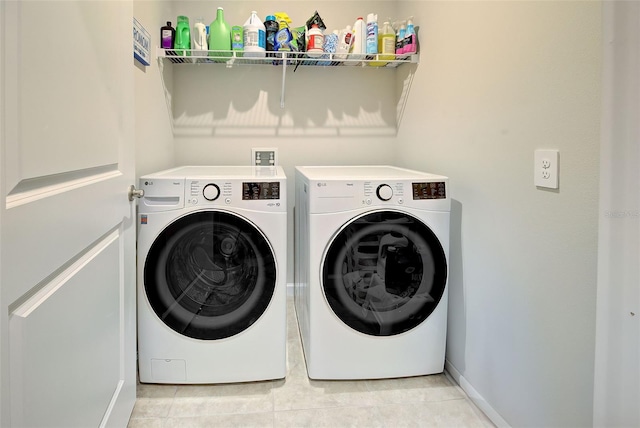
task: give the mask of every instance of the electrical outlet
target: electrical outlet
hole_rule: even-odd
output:
[[[534,184],[538,187],[558,189],[559,185],[559,150],[535,150],[534,155]]]
[[[252,148],[252,154],[251,165],[258,166],[274,166],[278,165],[277,158],[277,148]]]

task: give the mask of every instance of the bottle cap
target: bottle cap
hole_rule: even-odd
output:
[[[267,15],[266,19],[264,20],[269,21],[275,21],[276,19],[274,15]]]

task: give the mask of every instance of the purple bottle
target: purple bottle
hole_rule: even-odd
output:
[[[168,25],[161,27],[161,33],[160,37],[161,43],[161,49],[173,49],[173,46],[175,38],[175,29],[171,26],[171,22],[167,20],[167,24]]]

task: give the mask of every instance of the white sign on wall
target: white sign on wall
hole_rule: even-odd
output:
[[[150,66],[150,36],[146,29],[134,18],[133,21],[133,42],[134,58],[142,64],[146,66]]]

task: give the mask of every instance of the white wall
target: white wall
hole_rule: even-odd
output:
[[[151,66],[145,67],[136,62],[135,79],[135,129],[136,151],[136,177],[175,166],[174,142],[170,109],[170,101],[165,96],[163,85],[172,85],[172,71],[171,67],[161,69],[156,58],[155,50],[159,43],[160,28],[169,19],[172,23],[175,28],[175,18],[172,11],[172,3],[167,1],[144,1],[136,0],[134,4],[134,16],[145,28],[151,35],[152,57]]]
[[[599,214],[600,224],[598,268],[598,289],[594,415],[594,426],[625,427],[640,426],[640,314],[640,224],[640,176],[638,168],[640,164],[640,127],[638,120],[640,113],[640,4],[636,2],[607,2],[604,6],[605,41],[602,146],[601,153],[600,210]]]
[[[490,2],[402,2],[407,13],[411,10],[420,26],[421,59],[402,119],[397,142],[401,165],[450,176],[453,202],[450,283],[448,362],[505,422],[513,426],[590,426],[592,422],[598,213],[598,170],[601,75],[601,5],[597,2]],[[534,150],[540,148],[560,149],[560,190],[538,190],[533,183]]]

